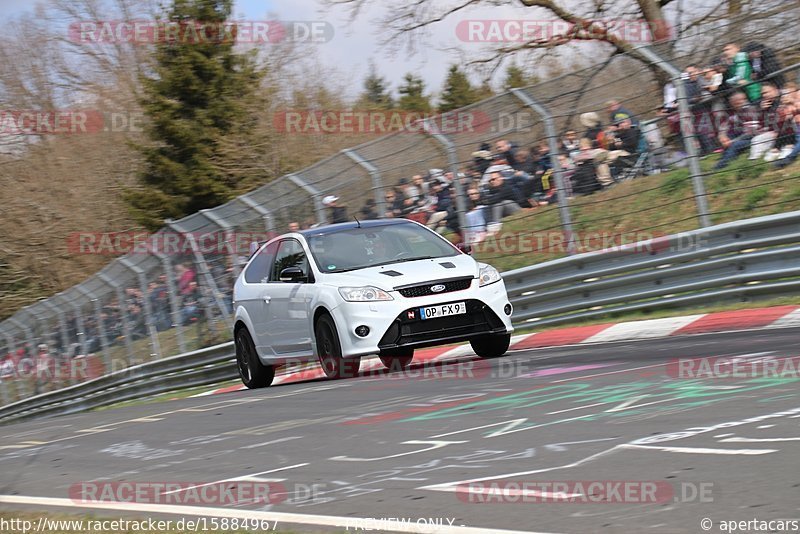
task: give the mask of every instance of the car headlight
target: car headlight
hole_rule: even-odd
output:
[[[479,286],[485,286],[496,282],[502,279],[501,278],[500,274],[495,268],[490,265],[485,265],[480,269],[479,276]]]
[[[339,288],[339,292],[346,301],[353,302],[391,301],[394,298],[384,290],[371,286],[365,287],[345,287]]]

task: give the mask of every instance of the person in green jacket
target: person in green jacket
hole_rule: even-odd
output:
[[[752,83],[752,66],[750,62],[748,54],[742,51],[737,43],[729,43],[723,49],[723,54],[727,58],[729,65],[725,78],[727,85],[731,88],[740,87],[747,95],[750,102],[755,102],[760,98],[761,90],[761,83]]]

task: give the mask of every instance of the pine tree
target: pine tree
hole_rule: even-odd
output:
[[[399,94],[402,95],[399,100],[398,104],[400,108],[406,111],[427,112],[431,110],[430,96],[424,94],[424,81],[412,73],[407,73],[404,78],[404,83],[398,89]]]
[[[374,63],[370,63],[370,70],[368,75],[364,81],[364,91],[359,98],[356,107],[360,109],[390,109],[394,107],[394,101],[388,90],[388,84],[385,79],[378,74]]]
[[[136,220],[151,231],[160,228],[165,218],[179,218],[205,208],[217,206],[234,196],[242,176],[232,175],[224,170],[232,156],[229,148],[235,139],[246,136],[254,130],[255,120],[250,112],[256,99],[256,92],[264,73],[257,67],[254,55],[234,53],[235,26],[230,33],[206,34],[209,38],[199,39],[193,29],[199,24],[216,23],[216,27],[228,20],[232,12],[233,0],[175,0],[166,17],[169,22],[182,24],[178,39],[156,43],[152,74],[144,78],[142,104],[147,120],[145,131],[151,143],[137,146],[144,158],[144,167],[140,175],[140,187],[126,191],[125,197]]]
[[[515,63],[511,63],[506,70],[506,76],[503,85],[504,90],[508,91],[513,88],[520,88],[529,85],[529,82],[522,68],[521,68]]]
[[[471,104],[479,100],[476,90],[472,86],[465,73],[461,71],[457,65],[452,65],[449,69],[441,97],[441,102],[439,106],[439,111],[443,113],[449,111]]]

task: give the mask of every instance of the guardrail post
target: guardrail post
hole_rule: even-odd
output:
[[[321,201],[321,192],[306,182],[296,174],[293,173],[286,176],[291,182],[305,191],[312,197],[314,204],[315,212],[317,216],[317,222],[320,224],[324,224],[327,222],[327,218],[325,214],[325,209]]]
[[[558,136],[552,115],[549,111],[527,92],[518,88],[512,88],[511,92],[522,102],[541,116],[544,122],[548,141],[550,159],[556,184],[559,214],[563,230],[567,238],[567,248],[569,255],[577,252],[565,184],[565,180],[559,158]]]
[[[462,241],[466,243],[466,233],[468,230],[466,222],[466,204],[465,197],[459,174],[459,163],[455,145],[447,136],[440,132],[439,128],[429,119],[424,119],[422,122],[425,133],[440,143],[444,148],[447,154],[451,173],[453,177],[453,184],[456,194],[456,208],[459,225],[462,237]]]
[[[134,358],[129,320],[126,307],[125,296],[121,285],[102,272],[98,274],[98,278],[115,290],[119,308],[123,332],[123,338],[130,366],[133,362]],[[112,364],[113,371],[113,361]]]
[[[211,311],[211,300],[215,303],[226,323],[230,326],[232,326],[231,318],[227,308],[224,303],[217,285],[211,273],[208,268],[208,265],[198,245],[194,235],[182,228],[178,222],[167,220],[166,225],[184,236],[189,242],[200,275],[205,279],[208,289],[211,293],[209,301],[205,308],[208,322],[211,323],[213,319],[213,315]]]
[[[676,88],[682,138],[686,149],[689,168],[692,180],[700,227],[707,227],[711,225],[709,210],[702,171],[700,166],[696,136],[693,120],[683,76],[680,70],[659,55],[649,47],[644,46],[635,49],[640,54],[649,62],[669,75]]]
[[[111,362],[106,331],[102,315],[102,310],[100,302],[96,295],[80,286],[77,286],[77,290],[79,291],[89,298],[92,303],[94,309],[95,319],[97,323],[97,333],[100,340],[103,355],[103,359],[105,363],[105,368],[109,373],[111,369]]]
[[[275,233],[274,219],[270,210],[262,206],[250,198],[246,194],[236,198],[261,215],[264,222],[266,232],[271,236]]]
[[[160,356],[160,346],[158,337],[153,318],[153,314],[150,303],[148,292],[148,285],[144,271],[125,257],[121,257],[118,261],[124,266],[133,272],[137,277],[142,295],[143,310],[145,315],[145,324],[150,337],[152,350],[151,357],[158,359]]]
[[[177,333],[178,346],[181,353],[186,352],[184,333],[181,321],[180,307],[178,301],[174,278],[174,271],[171,263],[167,255],[159,252],[154,248],[149,251],[162,262],[162,266],[167,284],[167,288],[170,304],[170,312],[172,327]]]
[[[208,209],[201,209],[200,214],[214,224],[223,229],[226,243],[229,248],[227,249],[232,251],[229,256],[229,260],[232,266],[234,276],[233,281],[239,276],[240,270],[237,260],[238,251],[235,247],[237,242],[234,238],[232,225]],[[231,245],[231,241],[233,241],[233,245]]]
[[[362,167],[370,174],[372,181],[376,210],[381,218],[386,211],[385,204],[385,197],[383,193],[383,185],[382,178],[379,171],[371,162],[364,158],[353,149],[346,149],[341,152]]]

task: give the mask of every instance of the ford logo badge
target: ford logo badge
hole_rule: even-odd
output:
[[[446,286],[442,284],[438,284],[430,287],[430,290],[435,293],[441,292],[445,290]]]

